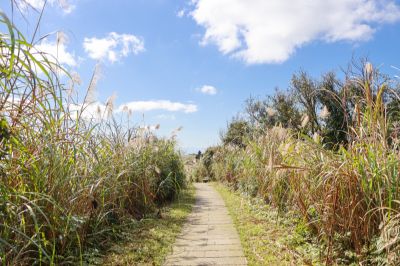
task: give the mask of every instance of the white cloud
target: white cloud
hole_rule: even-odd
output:
[[[16,63],[19,67],[24,68],[23,63],[29,61],[31,68],[34,72],[42,77],[44,73],[42,69],[43,68],[47,71],[52,71],[60,77],[65,77],[65,70],[72,70],[68,67],[76,67],[78,63],[74,53],[68,51],[66,43],[67,43],[67,38],[65,34],[61,32],[58,32],[55,39],[48,37],[33,45],[34,46],[26,45],[21,45],[19,50],[13,52],[15,53],[19,53],[20,60]],[[0,48],[0,63],[6,66],[9,66],[12,54],[8,47],[6,46]],[[41,65],[37,64],[30,59],[29,56],[33,56]],[[75,74],[74,82],[78,81]],[[23,54],[22,50],[28,52]]]
[[[26,12],[29,8],[33,8],[37,10],[41,10],[45,4],[45,0],[17,0],[18,7],[22,10]],[[69,0],[48,0],[47,2],[47,6],[54,6],[58,5],[63,11],[64,13],[68,14],[72,12],[75,8],[77,6],[71,2],[73,1]]]
[[[214,87],[209,85],[205,85],[200,88],[196,89],[198,91],[204,94],[213,95],[217,94],[217,89]]]
[[[183,9],[179,10],[177,13],[177,17],[181,18],[185,16],[186,15],[186,11]]]
[[[69,0],[59,0],[59,4],[61,8],[62,8],[64,12],[68,14],[72,12],[75,9],[76,5],[72,4],[71,3]]]
[[[125,103],[120,105],[115,109],[111,107],[110,108],[111,104],[104,104],[98,101],[82,104],[69,104],[69,110],[73,118],[78,114],[83,118],[89,120],[93,119],[96,120],[100,120],[108,118],[112,111],[114,114],[125,112],[143,112],[157,110],[161,110],[173,112],[179,112],[190,113],[197,112],[197,106],[194,104],[186,104],[178,102],[172,102],[168,100],[156,100],[154,101],[136,101]],[[162,119],[166,119],[175,120],[175,116],[166,114],[162,114],[156,117]],[[113,102],[114,100],[112,95],[108,102]]]
[[[60,64],[69,65],[67,66],[73,67],[77,66],[77,62],[74,54],[67,51],[67,45],[66,47],[67,41],[68,43],[67,36],[63,33],[58,31],[56,40],[52,41],[48,39],[46,39],[42,40],[40,44],[35,45],[35,49],[40,53],[42,53],[47,56],[48,56],[52,57],[47,59],[51,60],[52,58],[57,59],[57,60]]]
[[[187,104],[179,102],[172,102],[168,100],[155,100],[153,101],[135,101],[126,103],[121,105],[117,110],[119,112],[127,109],[133,111],[133,112],[137,111],[142,112],[156,110],[164,110],[168,111],[175,112],[181,111],[185,113],[192,113],[197,111],[197,106],[194,104]]]
[[[144,43],[142,39],[134,35],[128,34],[119,34],[114,32],[110,32],[105,38],[85,38],[83,45],[84,49],[88,54],[90,58],[98,60],[108,60],[113,63],[120,60],[121,58],[126,57],[131,54],[137,54],[145,50]]]
[[[160,114],[162,115],[157,115],[156,118],[162,120],[176,120],[176,116],[174,115],[164,114]]]
[[[243,60],[248,64],[271,63],[280,63],[286,60],[294,53],[296,49],[312,41],[321,40],[326,42],[349,41],[365,41],[372,37],[378,25],[386,23],[392,23],[398,21],[400,17],[400,9],[394,0],[329,0],[319,1],[299,0],[295,1],[289,0],[253,0],[249,1],[237,0],[191,0],[194,8],[191,14],[194,20],[206,30],[202,40],[202,44],[216,44],[221,52]]]
[[[70,104],[69,106],[69,110],[71,114],[72,118],[74,118],[78,115],[79,115],[83,118],[89,120],[93,119],[96,120],[100,120],[106,118],[108,114],[107,113],[107,109],[106,105],[99,102],[92,102],[94,103],[86,104]]]

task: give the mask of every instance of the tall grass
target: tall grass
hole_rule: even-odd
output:
[[[76,264],[84,262],[88,247],[97,246],[107,239],[107,234],[113,234],[114,225],[121,224],[132,218],[139,219],[154,211],[157,207],[174,198],[180,187],[184,186],[184,172],[180,154],[176,151],[174,139],[160,139],[148,130],[127,127],[127,123],[120,123],[111,116],[103,119],[87,120],[83,114],[89,103],[87,102],[78,110],[72,107],[73,100],[69,92],[74,80],[55,59],[36,50],[15,27],[5,14],[1,13],[1,26],[8,30],[0,35],[0,228],[0,262],[4,265],[61,264]],[[107,112],[112,113],[112,105],[110,101]],[[94,78],[90,87],[94,85]]]
[[[212,171],[214,176],[221,181],[231,184],[235,188],[254,196],[262,197],[266,203],[275,206],[281,211],[293,209],[306,221],[310,229],[320,240],[324,247],[327,265],[335,262],[372,264],[391,264],[396,265],[400,264],[399,247],[399,215],[400,183],[399,179],[400,155],[397,144],[399,139],[393,134],[389,138],[390,124],[387,117],[387,107],[382,100],[387,90],[386,84],[377,85],[372,74],[372,66],[367,64],[364,77],[356,77],[348,81],[349,88],[355,84],[363,89],[357,100],[353,115],[354,119],[347,133],[348,144],[335,150],[325,148],[320,136],[316,134],[312,137],[278,126],[268,129],[255,129],[253,135],[246,139],[244,148],[234,145],[221,145],[213,156]]]

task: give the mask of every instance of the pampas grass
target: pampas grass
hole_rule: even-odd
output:
[[[0,109],[0,260],[3,265],[68,264],[84,263],[89,247],[97,246],[115,233],[114,228],[132,219],[141,219],[152,213],[161,205],[173,199],[185,182],[182,160],[173,140],[156,138],[148,129],[143,131],[128,127],[128,123],[117,123],[112,114],[114,97],[110,98],[106,105],[108,115],[99,120],[90,120],[81,115],[92,101],[96,83],[99,77],[97,69],[90,83],[84,106],[72,113],[69,106],[74,102],[70,88],[79,81],[76,75],[70,75],[53,59],[37,51],[11,23],[5,14],[1,13],[1,22],[9,31],[0,35],[1,58]],[[63,71],[71,86],[64,87],[59,71]]]
[[[253,135],[249,136],[242,147],[229,144],[217,148],[212,160],[213,175],[218,179],[247,194],[263,198],[266,203],[276,207],[279,211],[294,210],[305,220],[309,228],[319,240],[322,245],[327,264],[338,263],[361,263],[380,264],[384,263],[396,265],[400,262],[399,249],[399,214],[400,187],[399,178],[400,154],[398,149],[396,136],[392,135],[389,143],[389,123],[383,98],[387,90],[387,84],[377,84],[374,78],[372,65],[368,63],[365,67],[363,77],[352,77],[346,88],[350,88],[356,84],[362,91],[356,102],[353,114],[354,119],[348,133],[349,144],[334,150],[325,149],[318,133],[310,137],[303,133],[277,126],[267,129],[253,131]],[[305,114],[302,123],[303,129],[310,121]],[[321,116],[328,116],[327,108],[323,107]],[[349,256],[352,251],[355,256]]]

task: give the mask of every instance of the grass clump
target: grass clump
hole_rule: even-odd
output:
[[[106,242],[115,233],[114,228],[134,219],[139,220],[153,214],[160,206],[174,199],[185,185],[184,168],[180,154],[176,149],[174,139],[158,139],[150,130],[128,127],[129,123],[120,122],[112,116],[113,103],[111,99],[105,103],[105,110],[99,108],[91,119],[85,114],[92,108],[90,94],[97,79],[94,75],[83,103],[78,104],[71,95],[76,80],[53,58],[39,51],[22,35],[5,14],[1,13],[0,24],[4,30],[0,35],[0,201],[0,261],[3,265],[70,264],[74,265],[87,261],[91,248]]]
[[[106,265],[162,265],[166,256],[170,253],[176,237],[180,232],[183,224],[185,223],[187,215],[191,212],[191,208],[194,202],[194,188],[191,187],[182,191],[177,200],[170,205],[164,207],[160,215],[143,219],[131,225],[118,234],[120,236],[116,244],[110,247],[104,258],[100,262]]]
[[[249,265],[322,265],[320,258],[319,249],[316,244],[311,241],[310,233],[307,228],[298,223],[299,218],[292,214],[287,214],[284,218],[277,215],[276,209],[272,208],[255,198],[249,197],[234,191],[218,183],[213,183],[214,186],[223,198],[240,236],[241,242]]]
[[[211,170],[217,179],[250,196],[261,198],[265,203],[274,207],[282,214],[292,211],[301,216],[308,229],[319,241],[326,264],[398,264],[400,260],[398,249],[398,229],[400,189],[399,182],[398,121],[396,116],[398,103],[397,90],[387,78],[378,74],[369,62],[363,66],[361,75],[349,75],[345,82],[333,78],[332,74],[325,76],[321,82],[312,81],[305,73],[293,78],[292,83],[293,88],[282,97],[283,93],[279,91],[270,101],[260,102],[250,102],[247,108],[250,116],[238,119],[238,125],[246,124],[246,130],[236,134],[238,127],[229,125],[226,135],[236,141],[229,141],[223,137],[224,143],[215,149],[212,157]],[[330,99],[331,105],[323,105]],[[339,126],[336,121],[342,121]]]

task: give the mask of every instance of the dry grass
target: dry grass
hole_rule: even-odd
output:
[[[232,191],[220,184],[214,182],[214,186],[223,198],[231,216],[239,233],[243,248],[249,265],[321,265],[319,249],[316,244],[311,242],[310,234],[304,225],[299,225],[299,220],[292,215],[288,214],[283,217],[277,216],[277,210],[254,198],[248,197]]]
[[[311,137],[278,126],[255,133],[245,142],[245,148],[232,145],[220,146],[213,157],[212,174],[220,180],[249,195],[260,197],[267,203],[277,208],[282,213],[292,209],[303,216],[309,228],[319,240],[322,246],[326,264],[338,263],[391,264],[398,264],[398,215],[400,194],[399,173],[399,165],[400,154],[397,147],[398,139],[394,136],[389,137],[389,123],[386,112],[387,108],[383,101],[386,91],[386,84],[377,85],[366,69],[365,77],[349,81],[363,89],[362,94],[358,96],[354,115],[355,119],[348,133],[349,144],[336,150],[329,150],[322,145],[320,137],[316,134]]]
[[[159,216],[151,217],[141,220],[126,228],[122,232],[118,234],[118,239],[109,249],[105,254],[103,259],[99,261],[99,264],[108,265],[162,265],[166,257],[172,250],[172,246],[175,240],[176,236],[180,233],[182,226],[186,221],[186,217],[191,211],[192,204],[194,203],[194,187],[188,189],[183,191],[175,202],[163,208]]]
[[[70,92],[76,80],[63,69],[54,58],[37,51],[11,23],[5,14],[0,13],[2,26],[9,31],[0,34],[0,160],[0,262],[4,265],[60,264],[77,264],[87,260],[88,248],[102,243],[113,236],[115,227],[133,219],[141,219],[153,214],[160,205],[174,199],[185,183],[185,177],[182,160],[173,139],[159,139],[149,131],[128,127],[128,122],[118,123],[112,116],[112,99],[95,119],[88,119],[83,114],[89,106],[89,97],[97,79],[94,75],[83,105],[77,109]]]

